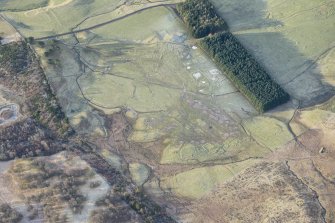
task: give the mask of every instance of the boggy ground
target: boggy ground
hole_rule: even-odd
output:
[[[332,10],[323,6],[331,5],[331,1],[317,1],[312,3],[304,0],[297,2],[253,1],[239,1],[213,1],[235,34],[266,68],[275,80],[289,92],[293,99],[287,104],[260,116],[198,47],[179,19],[170,8],[160,7],[149,9],[99,27],[89,28],[109,20],[109,16],[121,11],[126,14],[134,9],[134,4],[130,3],[107,13],[87,18],[80,16],[76,17],[83,26],[74,26],[69,22],[67,27],[50,25],[56,29],[51,33],[45,33],[45,27],[50,24],[39,20],[38,27],[28,16],[17,13],[6,13],[12,20],[14,25],[26,35],[47,36],[67,30],[89,29],[60,37],[55,41],[47,40],[34,46],[39,55],[48,80],[72,126],[85,141],[114,167],[128,173],[134,183],[143,188],[176,219],[181,222],[256,222],[289,221],[296,218],[300,222],[332,222],[334,218],[334,174],[333,169],[334,131],[334,100],[318,105],[332,96],[334,71],[331,63],[333,54]],[[30,29],[16,23],[20,21],[35,28]],[[311,16],[319,12],[326,12],[325,17]],[[299,33],[311,33],[311,38],[305,38]],[[290,14],[287,18],[280,12]],[[79,4],[75,7],[88,7]]]

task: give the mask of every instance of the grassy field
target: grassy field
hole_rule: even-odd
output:
[[[75,35],[80,43],[75,45],[73,50],[68,46],[58,43],[60,50],[48,58],[59,62],[57,66],[48,64],[42,53],[50,47],[48,42],[44,49],[38,48],[52,86],[56,89],[59,98],[72,124],[79,132],[106,135],[104,120],[94,109],[98,109],[108,114],[112,114],[123,109],[129,109],[135,112],[135,119],[131,121],[133,130],[127,139],[129,143],[144,144],[160,142],[158,147],[154,146],[138,151],[139,155],[144,155],[150,152],[158,155],[151,160],[157,165],[195,164],[199,165],[204,162],[212,162],[218,164],[232,163],[255,157],[262,157],[270,153],[272,148],[266,148],[267,144],[260,145],[257,140],[261,141],[263,137],[257,137],[244,131],[241,120],[255,116],[257,113],[202,51],[196,47],[179,18],[169,9],[162,7],[158,7],[107,25]],[[279,134],[283,134],[283,138],[276,144],[276,148],[284,144],[291,138],[285,136],[287,129],[276,130],[269,133],[266,139],[270,141]],[[72,45],[75,41],[70,37],[63,37],[62,42]],[[259,122],[255,122],[253,129],[263,128],[266,124]],[[284,128],[285,124],[279,121],[275,122]],[[147,28],[143,30],[139,24],[145,24]],[[85,101],[89,102],[90,107]]]
[[[311,105],[329,98],[334,85],[334,76],[331,77],[328,69],[332,69],[327,61],[335,55],[331,53],[334,46],[335,24],[333,23],[335,16],[334,2],[327,0],[308,1],[302,0],[288,2],[284,0],[277,1],[271,0],[266,1],[258,0],[247,1],[243,0],[233,1],[224,0],[217,1],[213,0],[213,2],[234,33],[240,40],[256,57],[268,70],[274,79],[288,91],[292,97],[301,101],[303,105]]]
[[[246,130],[260,143],[273,150],[279,147],[284,145],[293,139],[293,135],[289,131],[284,123],[276,119],[267,117],[263,117],[259,116],[254,118],[250,120],[246,120],[243,124]]]

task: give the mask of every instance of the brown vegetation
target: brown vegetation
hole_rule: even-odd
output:
[[[79,167],[68,170],[64,169],[63,167],[44,159],[39,158],[34,160],[19,162],[21,161],[16,162],[10,170],[10,173],[18,185],[19,189],[25,198],[30,207],[31,217],[32,218],[36,217],[36,209],[30,204],[37,203],[41,206],[44,218],[48,221],[52,222],[67,218],[62,212],[63,209],[67,207],[63,205],[66,203],[73,213],[80,213],[83,208],[86,199],[80,190],[80,186],[84,185],[90,176],[90,172],[89,169]]]

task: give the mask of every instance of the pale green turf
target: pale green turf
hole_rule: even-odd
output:
[[[207,194],[213,190],[219,185],[230,179],[245,169],[252,165],[258,161],[252,160],[248,160],[237,164],[220,165],[208,167],[203,167],[194,169],[177,174],[173,176],[163,178],[161,181],[161,187],[167,191],[171,191],[175,194],[180,196],[189,198],[198,199]]]
[[[139,163],[130,163],[129,165],[129,169],[132,179],[136,184],[136,185],[140,186],[144,184],[147,181],[150,174],[150,168],[147,166],[143,164]]]
[[[331,123],[327,123],[327,121],[328,119],[329,121],[331,116],[333,121],[334,120],[333,117],[334,117],[334,113],[330,111],[327,111],[319,109],[314,109],[312,110],[306,110],[301,112],[300,115],[299,119],[301,123],[303,123],[306,127],[311,128],[325,127],[326,126],[329,124],[333,124]]]
[[[49,0],[1,0],[0,3],[0,10],[3,11],[9,10],[10,11],[22,11],[29,10],[37,8],[44,7],[48,5]]]
[[[293,139],[292,134],[288,130],[287,126],[282,122],[274,118],[258,116],[251,119],[245,120],[243,124],[245,128],[253,138],[254,138],[259,142],[272,150],[284,145]]]

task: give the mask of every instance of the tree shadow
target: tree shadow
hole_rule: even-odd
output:
[[[228,24],[231,32],[235,32],[243,30],[264,28],[269,27],[282,26],[283,22],[270,18],[266,10],[266,0],[236,0],[232,1],[228,0],[210,0],[216,8],[218,12],[224,19]]]
[[[217,7],[218,11],[227,22],[231,30],[234,34],[256,59],[267,70],[271,77],[287,91],[292,98],[299,101],[301,107],[309,107],[323,102],[335,95],[335,89],[333,85],[327,83],[318,64],[321,54],[315,58],[310,58],[306,57],[295,42],[289,39],[277,30],[286,25],[281,22],[270,18],[267,8],[267,1],[261,0],[238,0],[234,1],[222,0],[212,0],[213,4]]]
[[[303,55],[292,41],[290,41],[281,34],[273,32],[259,32],[261,33],[238,34],[236,35],[246,47],[254,56],[263,67],[267,70],[271,77],[287,91],[293,99],[300,101],[301,107],[313,106],[331,98],[334,94],[334,86],[326,83],[319,67],[315,60],[307,58]]]

